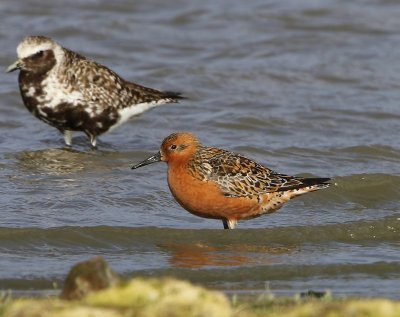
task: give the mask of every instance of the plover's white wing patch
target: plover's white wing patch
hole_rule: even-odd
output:
[[[166,101],[164,100],[160,100],[158,101],[151,102],[145,103],[141,103],[137,104],[127,107],[123,108],[118,111],[119,117],[118,122],[108,130],[111,131],[118,127],[133,117],[139,115],[144,112],[150,109],[166,103]]]

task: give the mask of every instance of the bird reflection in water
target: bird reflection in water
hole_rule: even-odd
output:
[[[93,155],[87,152],[81,152],[69,149],[62,148],[58,149],[49,149],[34,151],[25,151],[21,152],[16,155],[18,168],[29,175],[35,174],[57,175],[55,176],[67,175],[82,171],[91,165]]]
[[[187,244],[175,244],[171,243],[159,245],[162,249],[168,250],[171,254],[169,261],[170,265],[177,268],[199,268],[209,266],[240,266],[252,264],[275,264],[281,261],[276,256],[290,254],[296,251],[298,247],[292,246],[286,247],[276,246],[267,246],[244,244],[221,246],[215,246],[201,243]]]

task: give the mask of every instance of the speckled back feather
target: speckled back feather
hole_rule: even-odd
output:
[[[164,92],[145,87],[125,80],[110,69],[100,64],[81,55],[67,49],[63,48],[65,54],[64,67],[59,68],[60,81],[65,85],[66,90],[71,89],[78,89],[82,94],[85,101],[101,108],[106,108],[111,106],[117,109],[122,109],[136,104],[143,103],[156,102],[163,99],[167,102],[173,102],[181,98],[178,94]]]
[[[312,186],[320,186],[321,188],[329,186],[324,182],[328,182],[329,178],[300,178],[277,173],[260,164],[241,155],[218,148],[199,146],[194,158],[187,164],[193,177],[203,180],[208,180],[216,182],[226,197],[245,197],[302,188]]]

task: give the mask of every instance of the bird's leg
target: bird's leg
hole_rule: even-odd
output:
[[[94,135],[90,135],[90,141],[93,148],[96,148],[97,143],[96,136]]]
[[[72,143],[72,131],[68,130],[66,130],[62,131],[62,132],[64,136],[64,140],[66,145],[70,147]]]
[[[224,219],[223,221],[222,219],[223,223],[224,229],[234,229],[236,227],[237,221],[235,220]]]
[[[96,149],[97,142],[96,137],[96,135],[91,133],[88,131],[84,131],[86,135],[90,138],[90,142],[93,148]]]

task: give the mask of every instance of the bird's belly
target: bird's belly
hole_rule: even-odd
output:
[[[183,208],[195,215],[206,218],[221,219],[235,219],[237,220],[255,217],[259,214],[260,208],[256,197],[231,197],[225,196],[214,182],[210,181],[201,181],[187,174],[178,176],[177,173],[169,173],[168,180],[170,189],[174,197]]]
[[[95,135],[98,135],[107,131],[119,121],[119,114],[115,108],[111,107],[104,108],[93,102],[86,104],[79,93],[74,93],[68,94],[59,92],[55,93],[45,87],[39,88],[30,86],[26,86],[21,88],[21,94],[25,105],[29,111],[39,119],[61,130],[82,131],[89,132]]]

